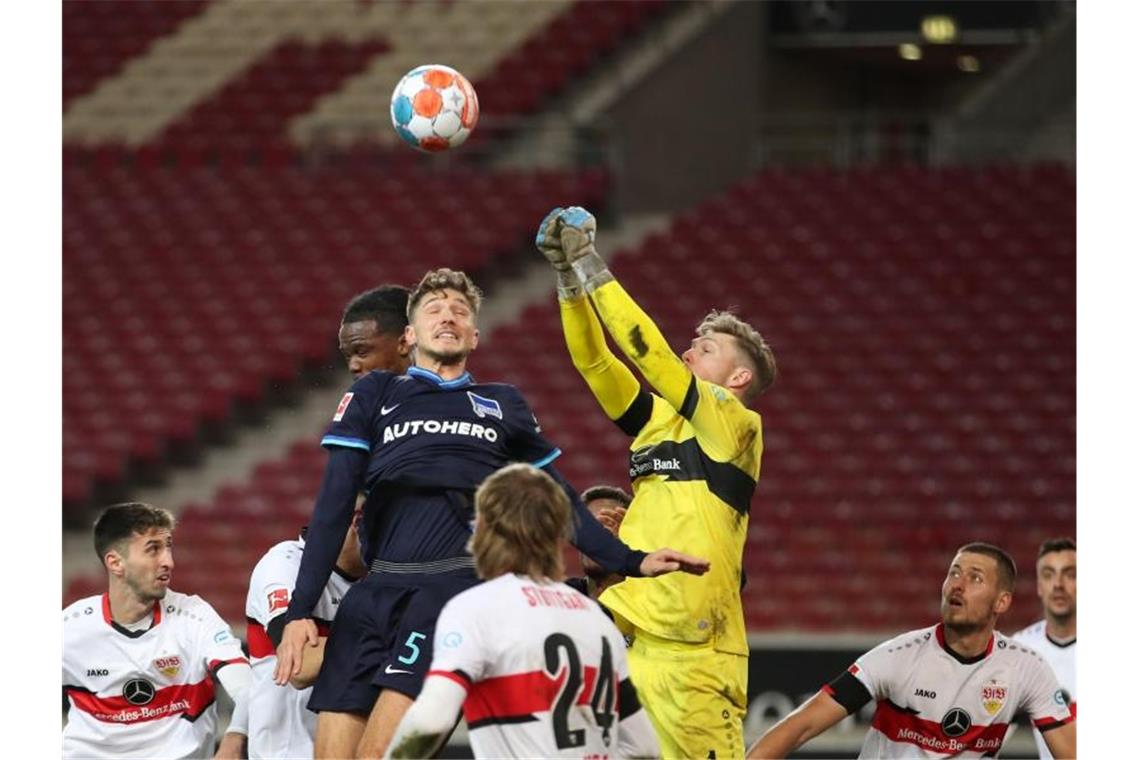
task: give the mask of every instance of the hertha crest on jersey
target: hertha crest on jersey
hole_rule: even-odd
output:
[[[488,416],[492,416],[501,420],[503,417],[501,408],[498,402],[493,399],[483,397],[468,391],[467,394],[471,401],[473,410],[478,417],[482,418]]]

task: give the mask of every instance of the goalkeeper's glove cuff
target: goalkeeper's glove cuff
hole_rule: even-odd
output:
[[[573,301],[583,296],[585,292],[576,274],[571,269],[559,269],[557,272],[557,294],[560,301]]]
[[[596,250],[591,251],[572,262],[572,269],[585,288],[587,293],[592,293],[605,284],[615,279]]]

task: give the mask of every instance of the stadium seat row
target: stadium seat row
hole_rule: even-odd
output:
[[[679,348],[709,307],[731,305],[760,328],[775,348],[782,376],[759,404],[766,430],[763,472],[753,504],[746,558],[745,612],[750,630],[887,630],[905,627],[937,613],[927,591],[953,545],[984,537],[1010,547],[1019,563],[1031,565],[1036,544],[1049,534],[1074,532],[1075,392],[1074,219],[1052,209],[1073,204],[1072,175],[1046,165],[1029,169],[876,170],[757,174],[676,220],[671,229],[614,256],[613,270]],[[627,440],[601,413],[565,355],[554,301],[529,306],[516,321],[497,329],[471,359],[474,375],[517,384],[528,397],[549,437],[565,450],[558,466],[578,488],[601,482],[626,485]],[[841,195],[849,185],[889,186],[904,182],[932,188],[947,182],[1015,202],[1040,223],[1019,228],[1001,224],[1005,212],[996,206],[979,220],[938,212],[951,237],[970,238],[970,249],[921,248],[892,259],[892,267],[859,252],[858,243],[882,232],[874,218],[852,219],[845,239],[818,225],[805,235],[802,221],[757,215],[752,199],[758,188],[811,186],[828,195]],[[325,463],[314,431],[280,459],[260,464],[248,482],[228,485],[210,502],[185,510],[180,546],[199,562],[252,563],[264,548],[304,524]],[[932,243],[920,222],[931,199],[917,192],[892,201],[892,223]],[[220,514],[256,527],[256,540],[242,547],[215,535]],[[241,573],[220,596],[223,613],[240,622]],[[718,235],[719,246],[701,250],[691,238],[708,229],[724,230],[727,217],[735,234]],[[804,240],[831,239],[831,273]],[[1016,606],[1005,625],[1016,629],[1037,611],[1029,604]],[[946,290],[945,256],[964,281],[960,291]],[[760,238],[786,240],[780,254],[748,242]],[[1033,599],[1028,575],[1019,586],[1022,598]],[[978,235],[979,229],[1000,229],[1002,235]]]

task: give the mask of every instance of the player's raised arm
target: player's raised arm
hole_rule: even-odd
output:
[[[595,248],[596,221],[591,213],[579,207],[571,207],[560,214],[559,234],[565,259],[584,290],[588,294],[611,335],[621,350],[638,368],[650,384],[674,408],[681,409],[694,376],[671,348],[657,326],[616,281]]]
[[[641,391],[640,385],[635,376],[607,347],[601,324],[577,278],[566,261],[560,238],[562,208],[556,208],[542,221],[536,236],[536,246],[551,263],[558,276],[558,295],[563,332],[573,364],[585,380],[607,415],[617,422],[631,407]],[[627,430],[631,435],[637,432]]]
[[[760,418],[744,406],[770,386],[777,370],[771,349],[756,330],[729,312],[713,311],[699,324],[693,346],[678,358],[654,322],[616,281],[594,246],[596,222],[589,212],[574,206],[559,213],[556,224],[544,219],[538,247],[558,272],[560,301],[563,311],[563,324],[572,355],[579,352],[587,359],[581,363],[606,371],[610,378],[620,377],[608,362],[600,331],[592,332],[589,319],[595,316],[579,294],[583,289],[616,343],[663,399],[693,426],[703,450],[716,461],[730,461],[751,448],[759,450]],[[622,379],[616,388],[612,379],[603,405],[609,416],[634,435],[654,411],[649,394],[638,394],[631,377]],[[557,227],[562,251],[549,241],[552,225]],[[587,376],[596,395],[602,398],[595,382]]]

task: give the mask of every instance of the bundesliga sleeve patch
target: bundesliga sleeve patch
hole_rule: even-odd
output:
[[[289,603],[289,593],[286,588],[272,590],[268,595],[268,610],[271,614],[278,610],[287,608]]]
[[[333,418],[334,423],[342,420],[355,393],[350,392],[346,392],[339,403]]]

